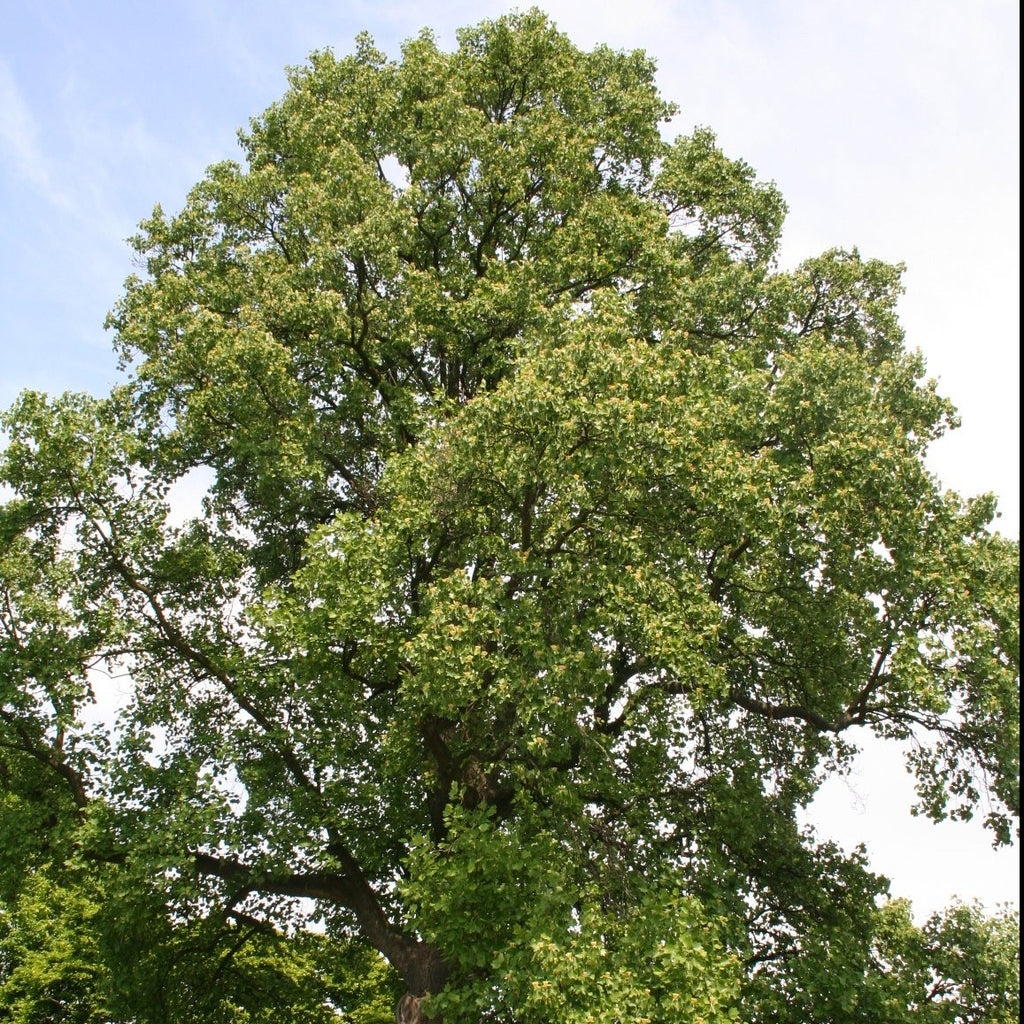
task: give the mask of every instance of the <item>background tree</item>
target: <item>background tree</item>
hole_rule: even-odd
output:
[[[77,863],[103,879],[102,940],[113,950],[140,920],[146,937],[122,987],[127,1006],[186,996],[180,949],[204,949],[250,978],[317,977],[274,1013],[305,1021],[333,1011],[324,951],[356,934],[385,957],[436,1020],[875,1020],[882,978],[918,974],[921,958],[884,946],[894,913],[876,909],[886,882],[797,824],[825,774],[843,768],[859,728],[910,745],[924,811],[968,817],[981,805],[998,842],[1008,842],[1019,810],[1017,544],[987,532],[995,503],[944,493],[922,464],[925,447],[954,421],[895,320],[900,269],[836,249],[785,274],[774,263],[785,204],[704,130],[666,145],[658,127],[670,114],[643,53],[580,52],[535,11],[468,28],[450,55],[423,33],[392,63],[364,37],[350,58],[318,53],[242,139],[247,163],[213,166],[176,217],[157,210],[134,241],[146,273],[130,280],[111,320],[127,378],[107,399],[25,393],[8,413],[1,477],[15,495],[0,509],[0,663],[9,899],[26,900],[43,865]],[[130,693],[115,724],[92,711],[98,669],[124,674]],[[172,487],[209,480],[201,515],[176,526]],[[199,972],[195,999],[208,1000],[218,982]],[[251,929],[242,958],[229,951]],[[324,939],[300,937],[316,921]]]
[[[894,900],[881,911],[877,933],[877,955],[880,959],[880,980],[877,986],[883,998],[878,1011],[896,1020],[909,1009],[916,1019],[932,1022],[997,1022],[1019,1020],[1020,1005],[1019,918],[1008,910],[987,918],[977,906],[955,904],[942,913],[933,914],[922,929],[914,928],[906,901]]]
[[[331,940],[317,934],[285,935],[259,920],[236,913],[187,922],[168,920],[165,906],[144,893],[99,892],[93,876],[55,880],[46,870],[28,878],[8,913],[0,913],[0,1019],[25,1024],[187,1024],[253,1024],[281,1019],[312,1024],[345,1021],[354,1024],[392,1024],[397,981],[377,953],[363,944]]]

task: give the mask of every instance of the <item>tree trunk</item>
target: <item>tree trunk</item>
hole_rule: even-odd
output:
[[[401,964],[392,959],[393,966],[398,969],[408,989],[396,1006],[396,1024],[441,1024],[440,1017],[427,1017],[421,1007],[422,1000],[427,994],[440,992],[448,980],[450,969],[438,952],[430,946],[421,943],[401,956]]]
[[[422,1015],[420,998],[407,992],[399,1001],[396,1007],[396,1024],[425,1024],[426,1018]]]

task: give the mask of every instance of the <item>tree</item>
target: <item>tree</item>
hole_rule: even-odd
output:
[[[126,378],[108,397],[23,395],[8,413],[0,477],[12,495],[0,511],[0,767],[6,780],[4,898],[15,906],[43,872],[77,871],[105,894],[99,936],[112,949],[134,927],[151,938],[126,988],[153,993],[186,947],[215,962],[245,945],[244,972],[323,970],[322,950],[356,936],[385,957],[434,1021],[874,1021],[883,979],[920,966],[880,952],[892,912],[877,909],[887,882],[797,823],[825,774],[843,769],[863,732],[908,744],[924,812],[966,818],[982,807],[997,842],[1009,842],[1019,813],[1017,544],[989,531],[995,501],[944,492],[922,463],[926,449],[956,418],[905,344],[895,313],[901,269],[835,249],[786,273],[775,262],[785,206],[775,187],[723,154],[707,129],[665,144],[659,130],[674,109],[656,93],[653,63],[640,52],[579,51],[535,10],[466,29],[450,54],[424,32],[391,62],[364,36],[351,57],[317,53],[241,139],[246,162],[214,165],[173,218],[157,209],[133,242],[145,273],[130,280],[110,320]],[[204,485],[203,511],[179,524],[175,494]],[[129,694],[112,723],[102,672],[120,676]],[[297,995],[274,1019],[320,1019]]]
[[[341,1019],[352,1024],[391,1024],[396,982],[381,958],[365,944],[332,941],[319,934],[283,935],[265,922],[239,915],[213,915],[186,923],[168,921],[163,907],[147,906],[149,893],[109,897],[89,876],[55,882],[50,871],[44,871],[28,878],[10,913],[0,915],[0,1019],[27,1024],[222,1024],[254,1024],[281,1019],[280,1006],[285,1006],[285,1019],[306,1024],[330,1024]]]
[[[906,901],[894,900],[882,910],[878,936],[878,954],[882,960],[878,987],[884,994],[884,1012],[895,1018],[910,1008],[916,1020],[939,1024],[998,1024],[1020,1020],[1019,917],[1008,910],[988,919],[977,906],[955,904],[944,913],[933,915],[921,930],[913,926]]]

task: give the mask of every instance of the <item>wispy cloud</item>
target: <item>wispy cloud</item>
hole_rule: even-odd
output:
[[[34,118],[17,85],[14,75],[8,63],[0,59],[0,161],[8,166],[17,178],[30,185],[54,204],[66,208],[71,206],[70,199],[54,183],[48,160],[38,142],[38,130]]]

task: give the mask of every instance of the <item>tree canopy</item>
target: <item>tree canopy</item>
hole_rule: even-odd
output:
[[[213,165],[175,216],[156,209],[133,242],[141,265],[109,318],[125,377],[109,396],[23,394],[2,419],[8,439],[0,463],[0,733],[4,841],[0,861],[0,1002],[18,1020],[385,1021],[396,997],[444,1022],[1017,1021],[1015,919],[957,906],[919,929],[859,853],[847,854],[800,825],[800,812],[867,733],[906,745],[925,814],[984,817],[997,843],[1011,843],[1019,814],[1018,543],[990,531],[995,501],[947,493],[923,464],[927,446],[956,421],[903,337],[895,312],[901,268],[836,249],[785,272],[776,263],[785,205],[776,188],[724,153],[706,128],[666,143],[661,130],[675,109],[657,93],[653,64],[642,52],[580,51],[536,10],[467,28],[448,53],[425,31],[391,61],[363,36],[350,57],[321,52],[290,73],[290,90],[241,134],[244,162]],[[201,511],[181,522],[181,490],[205,488]],[[64,1016],[32,1016],[48,999]]]

